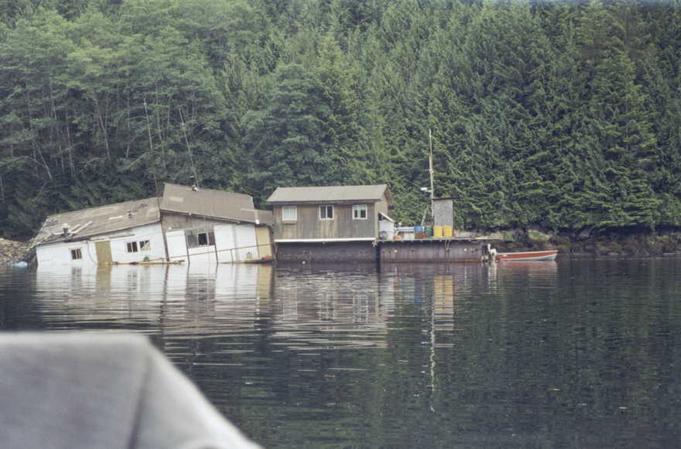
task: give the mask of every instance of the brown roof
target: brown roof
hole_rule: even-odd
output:
[[[268,203],[311,203],[334,202],[371,201],[379,201],[385,194],[389,202],[392,200],[387,184],[380,184],[378,185],[329,186],[299,187],[278,187],[270,196],[267,200]]]
[[[148,199],[130,201],[52,215],[47,218],[34,240],[35,244],[51,243],[60,241],[75,240],[124,230],[139,226],[160,222],[159,198],[153,197]],[[70,235],[64,236],[64,227],[68,227]]]
[[[160,207],[162,211],[199,216],[223,220],[253,223],[272,224],[272,214],[268,211],[263,211],[255,209],[252,197],[249,195],[218,190],[200,188],[196,189],[192,187],[166,183]]]

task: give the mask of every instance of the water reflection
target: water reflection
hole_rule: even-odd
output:
[[[200,265],[159,267],[119,266],[104,270],[41,267],[37,273],[0,273],[0,328],[80,329],[114,331],[123,329],[146,333],[182,369],[190,376],[220,409],[265,447],[375,448],[532,447],[676,447],[681,436],[677,423],[681,416],[681,383],[676,369],[681,362],[681,260],[640,261],[561,261],[557,263],[514,263],[455,265],[310,266]]]
[[[494,291],[501,271],[486,265],[443,266],[433,275],[433,267],[398,265],[340,267],[292,267],[276,270],[269,265],[207,264],[188,265],[152,266],[123,265],[108,267],[45,266],[37,268],[35,301],[39,304],[45,325],[52,329],[83,328],[118,330],[123,329],[183,338],[229,335],[256,330],[266,324],[271,345],[284,345],[291,350],[310,351],[330,349],[386,348],[389,325],[396,314],[402,315],[403,311],[396,311],[396,302],[425,310],[432,322],[426,332],[451,332],[455,330],[455,300],[457,293]],[[434,340],[433,347],[448,347],[451,343]],[[431,280],[423,283],[424,275]]]
[[[262,306],[268,303],[271,295],[273,271],[271,266],[223,264],[148,266],[123,265],[108,267],[86,266],[82,267],[56,266],[39,267],[36,274],[36,299],[43,309],[45,322],[52,328],[80,326],[99,328],[100,323],[112,329],[126,328],[150,333],[196,335],[203,335],[237,331],[244,327],[252,328]]]
[[[188,265],[152,266],[123,265],[108,267],[83,267],[55,266],[39,267],[36,276],[36,301],[40,304],[46,325],[53,329],[74,327],[87,328],[123,328],[164,335],[198,336],[235,334],[258,326],[263,318],[268,320],[267,326],[272,330],[272,339],[295,349],[308,350],[327,348],[385,347],[386,324],[393,307],[393,278],[386,279],[378,289],[367,289],[367,282],[377,282],[378,273],[308,272],[309,281],[301,282],[301,273],[282,271],[276,278],[270,265],[221,264],[192,264]]]

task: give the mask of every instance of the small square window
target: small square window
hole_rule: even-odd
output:
[[[149,240],[139,241],[139,250],[145,252],[150,251],[151,249],[150,242]]]
[[[137,242],[127,242],[127,252],[130,253],[134,253],[138,252],[138,246]]]
[[[297,207],[295,206],[283,206],[282,209],[282,221],[293,222],[297,221]]]
[[[78,249],[70,249],[72,260],[77,260],[82,259],[82,252],[80,248],[76,248]]]
[[[360,205],[353,205],[353,220],[366,220],[368,216],[368,208],[366,204],[362,204]]]
[[[186,240],[188,248],[193,248],[205,246],[210,246],[215,245],[215,236],[213,231],[185,230]]]
[[[215,244],[215,240],[214,233],[212,232],[205,232],[197,234],[197,238],[198,246],[211,246]]]
[[[325,206],[320,206],[319,210],[320,212],[320,219],[323,220],[332,220],[333,218],[333,206],[329,205],[323,205]]]

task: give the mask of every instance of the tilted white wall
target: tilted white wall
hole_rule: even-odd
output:
[[[237,254],[234,252],[237,245],[235,233],[236,224],[219,224],[214,226],[214,230],[218,260],[221,263],[229,263],[237,261]]]
[[[150,261],[164,261],[166,256],[162,232],[160,224],[153,224],[131,229],[124,234],[118,233],[108,237],[111,243],[112,260],[116,263],[142,262],[147,256]],[[150,251],[139,251],[139,241],[149,240],[151,246]],[[138,252],[132,253],[127,253],[127,243],[136,241],[138,245]],[[93,248],[94,253],[94,243],[91,243]],[[99,236],[96,240],[102,240]]]
[[[218,261],[221,263],[240,262],[247,260],[259,259],[256,236],[255,226],[250,224],[216,224],[214,228]]]
[[[142,262],[146,257],[150,260],[166,260],[165,248],[160,224],[151,224],[120,232],[98,236],[90,240],[71,242],[60,242],[38,246],[35,251],[38,265],[59,264],[82,265],[98,263],[95,246],[95,241],[109,241],[111,246],[112,262],[119,263]],[[127,253],[127,242],[137,241],[138,247],[138,252],[132,253]],[[139,241],[150,240],[150,251],[139,251]],[[71,255],[71,249],[81,249],[82,259],[72,260]]]
[[[239,261],[254,260],[259,258],[256,237],[255,225],[236,225],[237,256]]]
[[[96,241],[109,240],[111,247],[112,262],[124,264],[144,261],[145,257],[152,261],[162,261],[166,259],[165,245],[167,244],[170,261],[180,261],[198,263],[224,263],[241,262],[259,258],[255,226],[250,224],[236,224],[222,223],[214,225],[215,245],[187,249],[184,229],[178,229],[166,232],[166,238],[164,243],[161,225],[157,223],[112,234],[98,236],[91,240],[75,242],[64,242],[42,245],[36,248],[37,261],[39,265],[54,264],[84,265],[86,264],[98,264],[95,246]],[[139,251],[139,241],[150,240],[151,251]],[[81,249],[83,258],[79,260],[71,260],[71,249]],[[127,253],[127,243],[135,241],[138,246],[138,252]]]
[[[246,260],[251,260],[259,258],[256,240],[256,233],[254,225],[246,224],[222,224],[214,226],[218,256],[218,260],[222,263],[229,262],[242,262]]]
[[[226,263],[240,262],[249,259],[258,259],[256,243],[255,225],[242,225],[204,220],[201,228],[209,231],[211,223],[215,239],[215,245],[192,248],[186,247],[185,229],[174,229],[166,232],[166,241],[170,258],[172,261],[182,260],[186,262],[203,264]]]
[[[97,260],[94,245],[90,246],[90,242],[86,241],[79,241],[77,242],[60,242],[43,245],[36,247],[36,257],[39,266],[45,266],[53,264],[67,264],[76,266],[91,265],[97,264]],[[82,259],[72,260],[71,253],[71,249],[81,249]]]

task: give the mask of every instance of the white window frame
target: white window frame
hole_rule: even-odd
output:
[[[282,221],[285,222],[296,222],[297,220],[297,206],[282,206]],[[287,218],[287,210],[289,215]]]
[[[126,242],[126,249],[127,253],[135,253],[139,252],[138,244],[137,241],[129,241],[131,242]]]
[[[207,229],[190,229],[185,231],[185,238],[186,244],[188,249],[201,248],[215,246],[215,238],[214,231]],[[200,240],[205,240],[202,244]]]
[[[197,242],[199,247],[213,246],[215,245],[215,241],[214,232],[210,231],[205,231],[207,232],[199,232],[197,235]],[[203,245],[200,241],[201,237],[202,236],[205,235],[205,242]]]
[[[368,220],[368,205],[366,204],[356,204],[352,206],[352,216],[353,220]],[[363,211],[364,213],[364,217],[361,217],[361,212]]]
[[[144,241],[139,241],[138,247],[140,252],[147,252],[151,251],[151,245],[150,240],[142,240]]]
[[[332,205],[323,205],[319,206],[319,219],[324,221],[329,220],[333,220],[335,217],[335,213],[334,206]],[[330,208],[331,212],[331,217],[328,217],[328,208]],[[325,210],[325,213],[326,217],[322,217],[322,210]]]
[[[70,251],[72,260],[82,260],[82,249],[80,248],[71,248]],[[79,257],[74,257],[74,256],[78,256]]]

